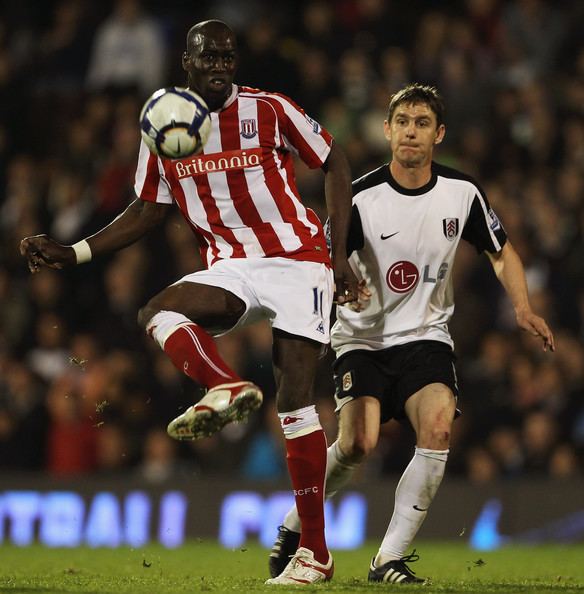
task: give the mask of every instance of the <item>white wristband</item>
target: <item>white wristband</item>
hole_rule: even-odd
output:
[[[92,255],[91,248],[86,240],[81,240],[71,246],[75,252],[76,258],[76,263],[79,264],[91,261]]]

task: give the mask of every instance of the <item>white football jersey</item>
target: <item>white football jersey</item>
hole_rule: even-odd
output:
[[[337,320],[331,332],[332,345],[338,356],[355,349],[375,350],[419,340],[438,340],[454,346],[447,327],[454,310],[452,269],[457,247],[462,238],[474,245],[478,252],[499,252],[506,241],[506,234],[496,215],[490,207],[485,194],[472,178],[452,169],[433,163],[431,182],[416,190],[403,189],[393,178],[387,164],[367,174],[353,183],[353,211],[348,246],[351,266],[359,279],[365,279],[372,296],[363,312],[354,312],[345,307],[337,307]]]

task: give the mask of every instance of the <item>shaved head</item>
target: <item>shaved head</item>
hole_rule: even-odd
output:
[[[225,22],[218,20],[206,20],[198,23],[192,26],[188,32],[186,40],[187,51],[200,48],[203,42],[203,38],[208,36],[213,37],[230,37],[233,39],[233,43],[236,44],[236,37],[233,31]]]

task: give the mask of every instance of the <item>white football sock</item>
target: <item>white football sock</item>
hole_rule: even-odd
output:
[[[164,349],[164,344],[167,338],[180,327],[194,323],[192,321],[182,314],[175,312],[162,310],[155,314],[147,324],[146,327],[146,332],[151,335],[154,340],[158,343],[161,349]]]
[[[449,450],[442,451],[419,448],[415,448],[415,454],[403,474],[396,489],[394,511],[386,533],[374,562],[377,567],[393,559],[398,559],[404,556],[427,515],[427,511],[443,478]]]
[[[325,490],[325,498],[327,499],[335,495],[338,490],[347,484],[359,464],[348,462],[338,446],[338,440],[327,448],[327,466]],[[293,506],[286,515],[282,524],[290,530],[297,532],[301,532],[300,521],[295,505]]]
[[[278,413],[282,429],[286,439],[291,439],[311,433],[317,430],[322,429],[316,409],[315,405],[310,405],[306,407],[292,411]]]

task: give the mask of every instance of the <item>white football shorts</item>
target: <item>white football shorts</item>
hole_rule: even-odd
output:
[[[185,276],[175,283],[189,282],[220,287],[231,292],[242,300],[246,306],[246,311],[231,330],[264,319],[268,319],[272,327],[325,344],[330,343],[330,326],[329,322],[333,296],[333,271],[324,264],[276,257],[274,258],[254,258],[250,259],[238,258],[219,260],[210,269],[198,271]],[[222,332],[215,334],[219,336],[228,332]]]

